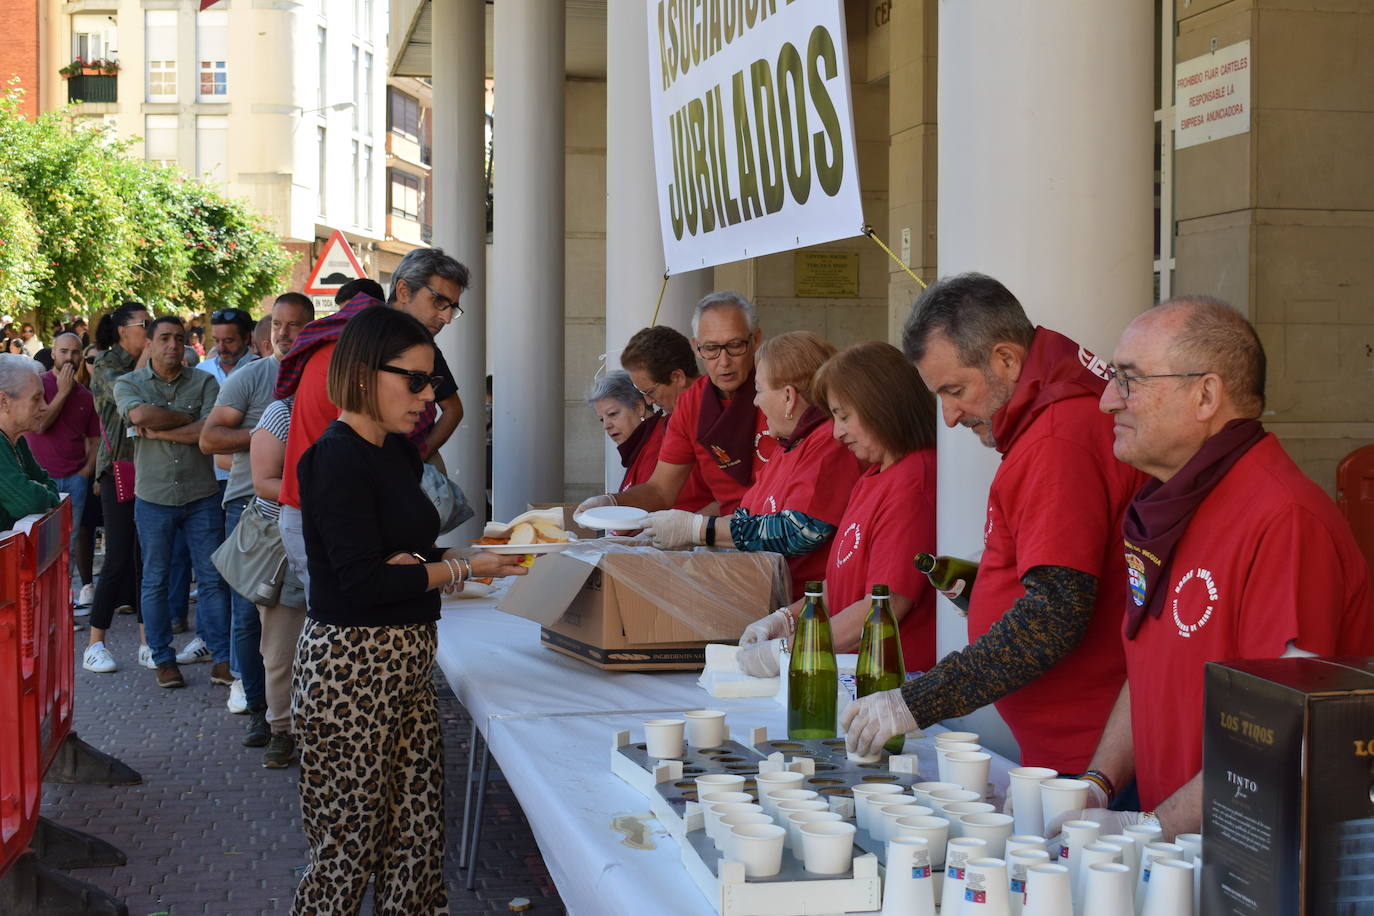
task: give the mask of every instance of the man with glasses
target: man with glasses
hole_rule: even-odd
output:
[[[578,506],[578,511],[613,504],[632,506],[653,512],[673,508],[696,468],[720,509],[711,516],[731,515],[752,483],[756,440],[768,424],[762,413],[754,405],[754,354],[762,339],[753,304],[736,292],[712,292],[697,303],[692,320],[693,348],[706,366],[706,375],[693,382],[676,400],[654,472],[648,481],[619,493],[592,497]],[[714,543],[714,530],[705,531],[706,544]],[[690,524],[697,516],[685,516]]]
[[[291,567],[308,589],[309,581],[299,507],[299,489],[296,470],[300,457],[338,416],[338,409],[327,396],[328,367],[336,344],[349,319],[366,308],[380,304],[382,288],[373,280],[363,278],[345,285],[336,297],[345,303],[336,313],[311,322],[300,334],[290,353],[281,361],[274,398],[294,397],[292,422],[287,444],[279,499],[281,506],[279,525]],[[391,294],[386,304],[401,309],[419,320],[434,335],[463,313],[458,301],[471,279],[466,267],[439,248],[423,248],[410,251],[399,263],[393,275]],[[461,419],[463,409],[451,374],[436,345],[435,352],[435,374],[445,378],[435,389],[435,399],[445,410],[439,416],[430,404],[409,436],[424,456],[430,456],[446,440]]]
[[[1103,776],[1090,791],[1089,811],[1065,814],[1065,820],[1087,815],[1102,822],[1104,834],[1151,817],[1159,823],[1166,839],[1202,828],[1203,671],[1208,660],[1374,654],[1374,626],[1367,564],[1333,501],[1301,471],[1259,421],[1264,408],[1265,354],[1254,328],[1233,308],[1219,300],[1198,296],[1173,299],[1138,317],[1123,333],[1114,356],[1116,382],[1101,394],[1100,409],[1113,417],[1116,456],[1151,478],[1135,497],[1124,523],[1125,574],[1131,584],[1122,626],[1128,674],[1091,766]],[[1141,811],[1103,811],[1134,777]]]
[[[314,317],[313,301],[300,293],[290,292],[278,296],[265,320],[269,324],[273,356],[257,360],[232,373],[222,384],[214,406],[201,431],[198,445],[205,454],[231,457],[230,473],[223,497],[226,537],[231,537],[254,492],[249,453],[252,432],[266,407],[272,402],[280,358],[289,353],[299,333]],[[231,711],[248,713],[250,717],[243,745],[257,748],[266,745],[271,737],[266,715],[265,677],[260,646],[262,631],[257,609],[251,600],[230,590],[231,618],[231,669],[235,676],[229,702]]]
[[[904,328],[904,351],[938,399],[946,425],[966,427],[1003,456],[988,495],[981,564],[968,611],[969,646],[942,659],[932,670],[894,690],[865,696],[844,714],[849,743],[856,749],[876,751],[887,738],[995,703],[1019,744],[1022,762],[1076,774],[1086,768],[1126,674],[1118,628],[1126,584],[1120,572],[1121,515],[1144,478],[1112,456],[1112,427],[1096,408],[1108,378],[1107,364],[1056,331],[1031,325],[1017,299],[998,280],[977,273],[941,279],[918,297]]]

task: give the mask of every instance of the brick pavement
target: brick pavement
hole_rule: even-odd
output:
[[[128,855],[126,867],[74,870],[71,875],[125,900],[131,916],[252,916],[287,913],[307,848],[301,831],[296,781],[300,769],[270,770],[260,767],[261,749],[244,748],[240,742],[248,717],[226,712],[227,688],[210,686],[208,664],[183,666],[189,687],[177,691],[156,688],[151,671],[137,666],[134,618],[120,615],[113,624],[108,645],[121,668],[116,674],[95,675],[79,667],[87,633],[77,633],[75,730],[89,743],[140,771],[145,783],[135,787],[45,786],[42,813],[54,821],[111,841]],[[524,816],[508,786],[494,769],[487,802],[476,892],[466,891],[455,863],[466,771],[469,718],[436,669],[445,740],[448,836],[446,867],[451,911],[455,914],[506,912],[513,896],[531,899],[534,913],[560,913],[564,911]]]

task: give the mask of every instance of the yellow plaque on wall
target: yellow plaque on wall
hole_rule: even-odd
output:
[[[859,294],[859,253],[854,251],[801,251],[794,254],[795,296],[799,298],[857,298]]]

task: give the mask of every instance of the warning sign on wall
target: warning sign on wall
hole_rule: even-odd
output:
[[[343,233],[336,229],[329,238],[319,256],[304,287],[306,293],[312,295],[333,295],[347,282],[367,276]]]
[[[1251,124],[1251,42],[1247,40],[1176,65],[1175,98],[1175,149],[1181,149],[1248,132]]]

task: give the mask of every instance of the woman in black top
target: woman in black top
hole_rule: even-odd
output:
[[[431,678],[441,591],[460,589],[467,578],[524,574],[519,556],[435,548],[439,516],[420,488],[422,466],[416,447],[405,437],[434,396],[434,346],[425,326],[399,310],[376,305],[350,319],[329,361],[328,394],[343,412],[301,458],[297,471],[310,582],[308,619],[298,643],[293,676],[294,724],[300,748],[302,821],[311,847],[310,861],[296,893],[293,914],[355,914],[373,877],[376,914],[429,914],[447,911],[443,875],[443,761],[435,692]]]

